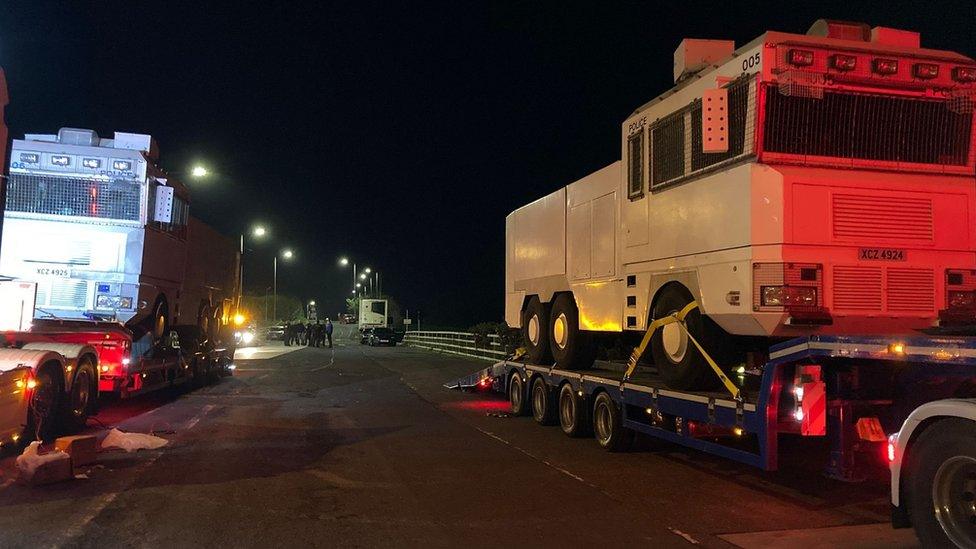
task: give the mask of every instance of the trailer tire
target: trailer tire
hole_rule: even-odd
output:
[[[531,388],[531,401],[533,419],[538,423],[545,426],[554,425],[556,421],[556,403],[551,388],[547,385],[542,377],[537,377],[533,382]]]
[[[651,341],[651,351],[654,364],[669,388],[683,390],[704,389],[714,387],[718,379],[694,344],[678,324],[674,322],[659,329],[653,334]],[[712,337],[718,326],[712,327],[711,321],[702,314],[699,308],[694,308],[685,317],[685,324],[689,332],[710,354],[716,360],[722,360],[724,355],[720,352],[724,345],[720,338]],[[653,319],[659,319],[679,312],[694,299],[688,290],[676,283],[664,288],[653,306]]]
[[[577,394],[570,383],[564,383],[559,391],[558,404],[560,426],[563,432],[568,436],[575,438],[586,436],[591,433],[590,418],[587,408],[582,397]]]
[[[522,336],[526,349],[526,356],[529,362],[535,364],[551,364],[552,358],[550,349],[549,320],[551,306],[547,303],[543,304],[537,296],[533,296],[528,302],[523,312],[522,325]]]
[[[600,392],[594,400],[593,415],[593,427],[595,438],[601,447],[611,452],[620,452],[627,451],[632,444],[635,432],[623,426],[621,412],[613,400],[606,392]]]
[[[552,305],[550,316],[550,325],[549,332],[551,353],[558,367],[569,370],[589,369],[595,360],[596,352],[590,333],[579,329],[579,314],[577,305],[572,294],[563,293],[557,296]]]
[[[42,442],[51,442],[57,435],[59,414],[61,397],[63,390],[62,380],[51,372],[52,368],[48,366],[40,369],[36,377],[36,385],[34,389],[28,411],[28,419],[25,440],[32,440],[36,439]]]
[[[168,334],[169,324],[169,318],[168,305],[164,296],[157,297],[157,299],[153,308],[153,312],[149,320],[149,325],[154,341],[159,342]]]
[[[68,398],[63,404],[61,412],[62,421],[66,431],[72,433],[82,430],[87,424],[87,420],[93,408],[93,397],[98,394],[95,384],[95,366],[88,357],[80,359]]]
[[[509,377],[508,390],[508,394],[510,405],[512,415],[519,416],[524,416],[529,414],[529,407],[526,396],[525,386],[520,373],[516,371]]]
[[[924,430],[906,454],[906,470],[910,473],[907,489],[908,510],[917,536],[923,547],[976,547],[976,423],[969,420],[952,418],[941,420]]]
[[[213,313],[209,302],[205,301],[201,301],[198,311],[197,321],[197,325],[200,330],[206,337],[210,337],[210,326],[212,321]]]

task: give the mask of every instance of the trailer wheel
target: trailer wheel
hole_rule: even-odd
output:
[[[566,383],[560,388],[558,401],[559,417],[560,427],[565,434],[571,437],[580,437],[585,436],[590,433],[589,416],[583,398],[579,396],[569,383]]]
[[[168,312],[168,306],[164,297],[160,296],[156,301],[151,319],[151,328],[154,341],[159,341],[163,339],[168,332],[169,321]]]
[[[550,310],[550,305],[541,303],[538,297],[533,296],[529,301],[523,313],[522,324],[522,334],[524,343],[526,347],[526,355],[529,362],[535,364],[544,364],[551,363],[552,357],[550,350],[549,322]]]
[[[715,385],[717,378],[687,334],[676,322],[658,329],[652,337],[651,346],[653,361],[660,374],[670,388],[685,390],[708,388]],[[710,321],[702,315],[699,309],[695,308],[685,316],[685,325],[694,338],[704,347],[715,360],[719,361],[723,359],[718,338],[710,337],[717,328],[711,329]],[[679,312],[693,300],[692,296],[684,287],[675,284],[665,288],[653,307],[653,319],[659,319]]]
[[[50,368],[42,368],[35,379],[36,384],[32,395],[28,414],[27,433],[27,440],[35,438],[43,442],[49,442],[57,436],[57,419],[60,402],[63,389],[60,378],[52,374]]]
[[[616,404],[607,393],[601,391],[594,401],[593,416],[593,427],[595,436],[600,446],[611,452],[622,452],[630,448],[634,437],[634,432],[623,427],[621,414]]]
[[[555,424],[556,418],[555,399],[553,397],[552,391],[541,377],[537,377],[532,384],[531,396],[532,398],[532,414],[535,421],[541,425],[551,425]]]
[[[211,337],[210,328],[212,320],[212,311],[209,302],[205,301],[201,301],[198,312],[197,324],[201,332],[206,337]]]
[[[518,416],[523,416],[529,414],[529,408],[526,397],[526,393],[523,380],[519,372],[515,372],[509,377],[508,390],[508,395],[512,414]]]
[[[559,294],[554,301],[551,309],[550,341],[550,348],[556,364],[560,368],[572,370],[590,368],[595,358],[595,348],[589,333],[579,329],[579,313],[573,294]]]
[[[906,454],[906,471],[909,475],[908,492],[909,513],[917,535],[923,547],[972,547],[976,546],[976,422],[954,418],[941,420],[922,432]]]
[[[62,410],[62,420],[66,430],[70,432],[78,432],[86,426],[88,417],[92,409],[94,397],[97,393],[97,389],[94,385],[94,366],[88,358],[84,358],[79,362],[77,372],[74,379],[69,397]]]

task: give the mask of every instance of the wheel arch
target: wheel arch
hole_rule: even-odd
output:
[[[684,292],[691,296],[693,299],[697,300],[696,293],[683,282],[678,280],[670,280],[661,285],[652,293],[652,297],[650,301],[650,305],[648,309],[648,315],[651,320],[653,320],[653,311],[662,296],[668,291],[675,290],[679,290]]]
[[[895,451],[897,457],[891,467],[891,502],[897,507],[901,506],[903,493],[901,480],[905,462],[906,451],[916,442],[921,434],[943,421],[950,419],[956,419],[969,420],[976,424],[976,401],[957,399],[946,399],[925,404],[915,409],[905,421],[899,432]]]

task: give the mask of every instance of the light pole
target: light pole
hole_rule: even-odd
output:
[[[239,293],[237,303],[238,310],[240,310],[242,304],[244,260],[245,250],[245,236],[243,232],[240,236],[240,254],[239,277]],[[252,228],[251,233],[255,238],[261,238],[267,235],[267,229],[261,225],[257,225]],[[203,171],[203,174],[197,177],[206,176],[207,172],[205,168],[199,166],[193,169],[195,175],[198,169]]]
[[[274,258],[274,266],[273,273],[274,271],[273,284],[273,317],[277,322],[277,274],[278,254],[276,254]],[[294,253],[289,249],[285,249],[280,252],[280,254],[284,260],[292,260]]]

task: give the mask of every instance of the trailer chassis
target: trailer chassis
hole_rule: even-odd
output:
[[[910,412],[920,404],[976,390],[976,340],[969,338],[918,337],[899,339],[877,337],[814,336],[790,340],[769,348],[769,360],[755,371],[734,376],[743,388],[739,400],[719,392],[675,391],[656,381],[624,380],[624,374],[603,370],[570,371],[506,360],[449,385],[462,388],[489,387],[509,395],[516,374],[522,402],[530,402],[533,381],[540,378],[554,394],[567,383],[590,408],[599,394],[605,393],[617,404],[623,428],[770,471],[779,468],[779,436],[783,434],[822,437],[830,449],[825,475],[847,482],[864,480],[865,455],[873,456],[876,464],[882,463],[888,434],[896,431]]]

